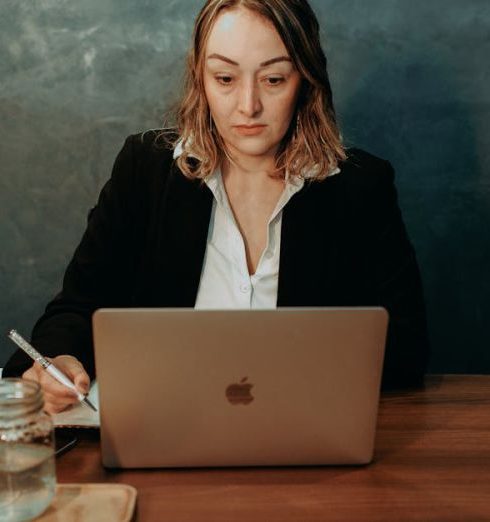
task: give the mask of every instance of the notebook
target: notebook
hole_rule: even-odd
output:
[[[93,329],[100,412],[102,458],[104,466],[112,468],[318,465],[366,464],[372,461],[388,316],[384,308],[283,308],[272,310],[198,310],[182,309],[100,309],[93,314]]]

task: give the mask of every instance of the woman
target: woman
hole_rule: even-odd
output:
[[[427,336],[421,284],[414,251],[407,236],[398,207],[390,164],[359,150],[344,150],[337,127],[325,59],[320,43],[318,22],[306,0],[208,0],[198,16],[188,61],[186,87],[177,114],[176,131],[149,132],[129,137],[115,162],[113,172],[89,218],[87,229],[66,271],[62,292],[51,302],[33,330],[32,343],[72,377],[80,390],[85,392],[94,373],[93,350],[91,342],[91,314],[98,307],[273,308],[277,306],[344,306],[383,305],[389,310],[390,320],[383,378],[384,387],[420,385],[427,359]],[[31,366],[19,352],[7,364],[6,374],[19,374],[42,383],[48,411],[56,413],[77,399],[37,366]]]

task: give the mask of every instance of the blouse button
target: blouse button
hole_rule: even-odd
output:
[[[250,290],[250,285],[245,283],[243,284],[241,284],[240,287],[241,292],[246,293]]]

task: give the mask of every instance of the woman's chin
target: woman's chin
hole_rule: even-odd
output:
[[[234,140],[233,143],[227,143],[231,151],[241,156],[257,157],[274,155],[275,151],[277,150],[278,144],[267,142],[261,139],[252,139],[248,138],[245,140]]]

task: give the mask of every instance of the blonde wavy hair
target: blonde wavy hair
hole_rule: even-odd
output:
[[[274,177],[283,177],[287,171],[290,175],[301,176],[306,173],[309,180],[320,180],[328,176],[331,170],[337,167],[338,162],[347,159],[337,125],[327,67],[327,60],[321,46],[318,21],[307,0],[207,0],[196,20],[185,72],[183,96],[166,116],[176,122],[175,133],[161,132],[156,139],[163,138],[167,145],[173,149],[181,139],[183,152],[176,160],[178,166],[186,177],[204,179],[211,175],[226,157],[230,162],[235,163],[213,123],[204,88],[204,70],[206,45],[213,25],[222,10],[242,7],[257,13],[272,22],[302,78],[297,104],[291,123],[276,153]]]

